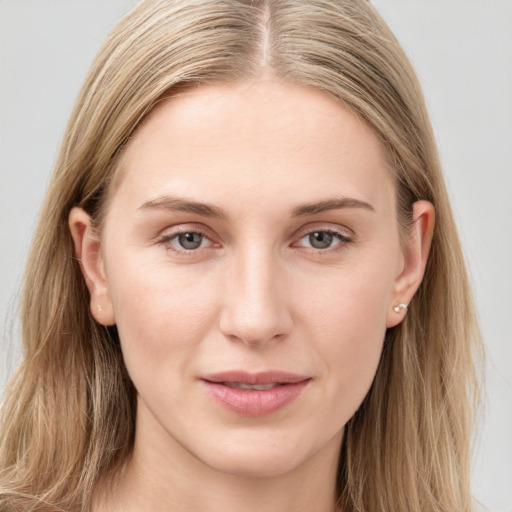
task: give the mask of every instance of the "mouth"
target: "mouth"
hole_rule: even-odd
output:
[[[202,377],[202,380],[227,385],[268,386],[290,384],[294,384],[311,378],[308,376],[281,371],[274,371],[270,370],[256,373],[251,373],[243,371],[229,371],[206,375]]]
[[[241,389],[261,391],[272,389],[278,386],[285,385],[285,384],[280,383],[260,384],[256,384],[252,385],[239,382],[223,382],[219,384],[221,384],[228,387],[237,389]]]
[[[311,377],[278,371],[263,372],[255,374],[244,372],[236,371],[234,372],[226,372],[203,376],[201,380],[206,390],[216,403],[228,410],[242,416],[257,417],[268,415],[274,413],[295,401],[302,393],[311,381]]]

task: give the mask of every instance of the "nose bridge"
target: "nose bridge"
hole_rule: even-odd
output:
[[[226,287],[224,306],[221,319],[221,330],[227,336],[241,340],[248,344],[254,345],[282,339],[291,329],[291,316],[284,292],[285,277],[281,269],[279,259],[270,245],[263,241],[255,242],[244,244],[236,253],[228,278],[228,283]]]

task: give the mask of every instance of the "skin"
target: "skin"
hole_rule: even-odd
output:
[[[70,226],[91,296],[91,310],[98,323],[118,326],[126,366],[138,392],[137,430],[133,454],[114,489],[97,501],[96,510],[285,511],[332,511],[338,455],[344,427],[370,389],[379,361],[386,329],[402,321],[407,311],[394,312],[393,306],[410,301],[422,279],[433,229],[434,211],[430,202],[415,203],[413,229],[409,237],[401,237],[396,214],[395,186],[382,145],[372,130],[325,92],[271,80],[230,85],[201,86],[159,104],[129,142],[120,160],[121,175],[114,188],[101,234],[93,232],[87,213],[75,207],[70,216]],[[297,399],[272,414],[254,418],[236,414],[215,402],[200,383],[201,375],[228,370],[262,371],[271,369],[296,373],[312,379]],[[172,209],[166,196],[212,205],[223,212],[223,218]],[[298,206],[342,198],[356,199],[342,207],[292,216]],[[176,232],[198,232],[199,248],[185,250]],[[326,246],[317,247],[321,237]]]

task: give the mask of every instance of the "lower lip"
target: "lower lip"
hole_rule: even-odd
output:
[[[254,417],[259,417],[271,414],[281,409],[290,403],[299,396],[308,384],[310,380],[308,379],[300,382],[279,385],[271,389],[265,390],[251,390],[229,387],[222,384],[203,380],[202,382],[209,393],[216,401],[228,409],[243,416]]]

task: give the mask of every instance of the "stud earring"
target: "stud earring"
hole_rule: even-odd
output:
[[[403,310],[407,310],[408,306],[407,304],[400,303],[400,304],[396,306],[393,308],[396,313],[400,313],[402,309]]]

